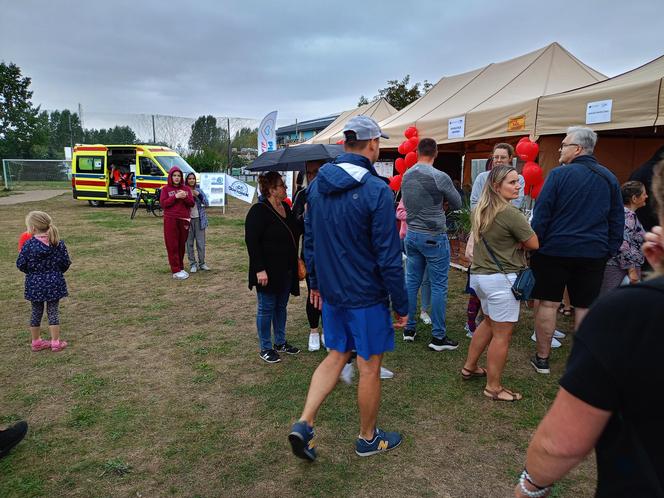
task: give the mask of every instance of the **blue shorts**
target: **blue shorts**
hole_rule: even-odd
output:
[[[394,350],[394,331],[390,312],[386,305],[380,304],[362,308],[348,308],[331,305],[324,302],[322,313],[325,346],[333,350],[343,353],[356,350],[358,355],[367,360],[373,355],[383,354],[385,352]]]

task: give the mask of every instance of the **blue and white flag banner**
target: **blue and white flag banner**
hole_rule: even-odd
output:
[[[235,178],[229,175],[225,175],[226,194],[227,194],[251,204],[253,200],[256,190],[254,186]]]
[[[258,153],[259,155],[267,151],[272,151],[276,150],[276,129],[277,111],[273,111],[264,117],[258,129]]]

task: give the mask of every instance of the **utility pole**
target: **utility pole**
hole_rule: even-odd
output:
[[[150,117],[152,117],[152,122],[153,140],[153,144],[156,144],[156,140],[155,123],[155,119],[154,114]]]
[[[228,140],[228,165],[227,169],[232,173],[231,164],[231,134],[230,123],[230,119],[231,118],[227,117]]]
[[[83,129],[84,128],[82,110],[82,106],[79,102],[78,104],[78,113],[81,129]]]
[[[73,136],[71,118],[71,113],[72,112],[68,111],[69,130],[70,138],[70,145],[73,151],[74,144],[73,141]]]

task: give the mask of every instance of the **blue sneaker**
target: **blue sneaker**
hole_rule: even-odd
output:
[[[356,446],[356,455],[363,457],[370,456],[379,453],[385,452],[393,449],[400,445],[402,441],[402,435],[396,432],[386,432],[376,427],[376,434],[372,441],[367,441],[361,437],[357,439]]]
[[[299,421],[294,423],[288,438],[295,456],[313,462],[317,457],[313,442],[314,434],[314,430],[304,421]]]

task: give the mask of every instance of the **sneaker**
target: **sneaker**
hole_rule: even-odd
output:
[[[308,351],[316,351],[320,350],[320,334],[316,332],[317,333],[310,333],[309,337],[308,346]]]
[[[356,455],[363,457],[370,456],[379,453],[385,452],[393,449],[399,446],[402,441],[402,435],[396,432],[386,432],[376,427],[376,432],[373,440],[369,441],[359,437],[356,442]]]
[[[286,353],[292,355],[298,354],[300,351],[300,349],[285,342],[284,344],[278,345],[274,345],[274,349],[278,352]]]
[[[464,326],[464,330],[466,331],[466,337],[470,338],[472,339],[474,332],[470,330],[468,323],[467,322]]]
[[[553,338],[552,336],[551,347],[554,349],[561,347],[561,342],[557,340],[555,336],[555,331]],[[532,341],[536,342],[536,332],[534,331],[531,337]]]
[[[313,440],[314,436],[314,430],[305,421],[299,421],[292,425],[291,431],[288,437],[294,455],[300,458],[313,462],[316,458],[316,453]]]
[[[327,347],[325,345],[324,335],[323,332],[321,332],[320,337],[321,346],[323,347]]]
[[[274,350],[272,349],[268,349],[260,352],[260,356],[265,362],[270,363],[277,363],[281,361],[279,354]]]
[[[394,376],[394,372],[386,368],[381,366],[380,374],[380,378],[383,379],[392,379]]]
[[[530,362],[533,367],[538,373],[545,374],[549,374],[550,372],[549,363],[548,358],[541,358],[536,354],[531,358]]]
[[[347,363],[343,368],[340,375],[340,379],[346,384],[350,385],[352,382],[354,375],[354,367],[352,361],[351,363]]]
[[[432,323],[430,317],[426,311],[422,311],[420,314],[420,318],[424,324],[429,325]]]
[[[450,339],[450,338],[446,336],[442,339],[440,339],[433,337],[431,341],[428,346],[431,350],[435,351],[454,350],[458,348],[458,342]]]
[[[189,274],[183,270],[180,271],[176,273],[173,273],[173,278],[177,280],[183,280],[188,278],[189,276]]]
[[[52,341],[54,340],[50,341],[51,349],[53,352],[57,352],[61,351],[66,348],[68,344],[65,340]]]
[[[415,330],[410,330],[404,329],[403,334],[403,340],[409,342],[414,342],[415,338],[417,334]]]
[[[190,272],[188,273],[196,273],[197,271],[197,266],[196,264],[192,264],[190,268]]]
[[[210,267],[206,264],[204,263],[200,265],[199,264],[199,268],[204,271],[210,271]]]
[[[0,431],[0,458],[6,456],[12,448],[18,444],[26,435],[28,429],[28,425],[26,421],[21,421],[5,429]]]
[[[566,334],[561,331],[556,329],[554,332],[554,333],[553,337],[557,339],[562,339],[566,337]]]
[[[31,344],[32,351],[39,351],[52,348],[51,347],[51,341],[47,340],[40,339],[36,340],[33,340]]]

